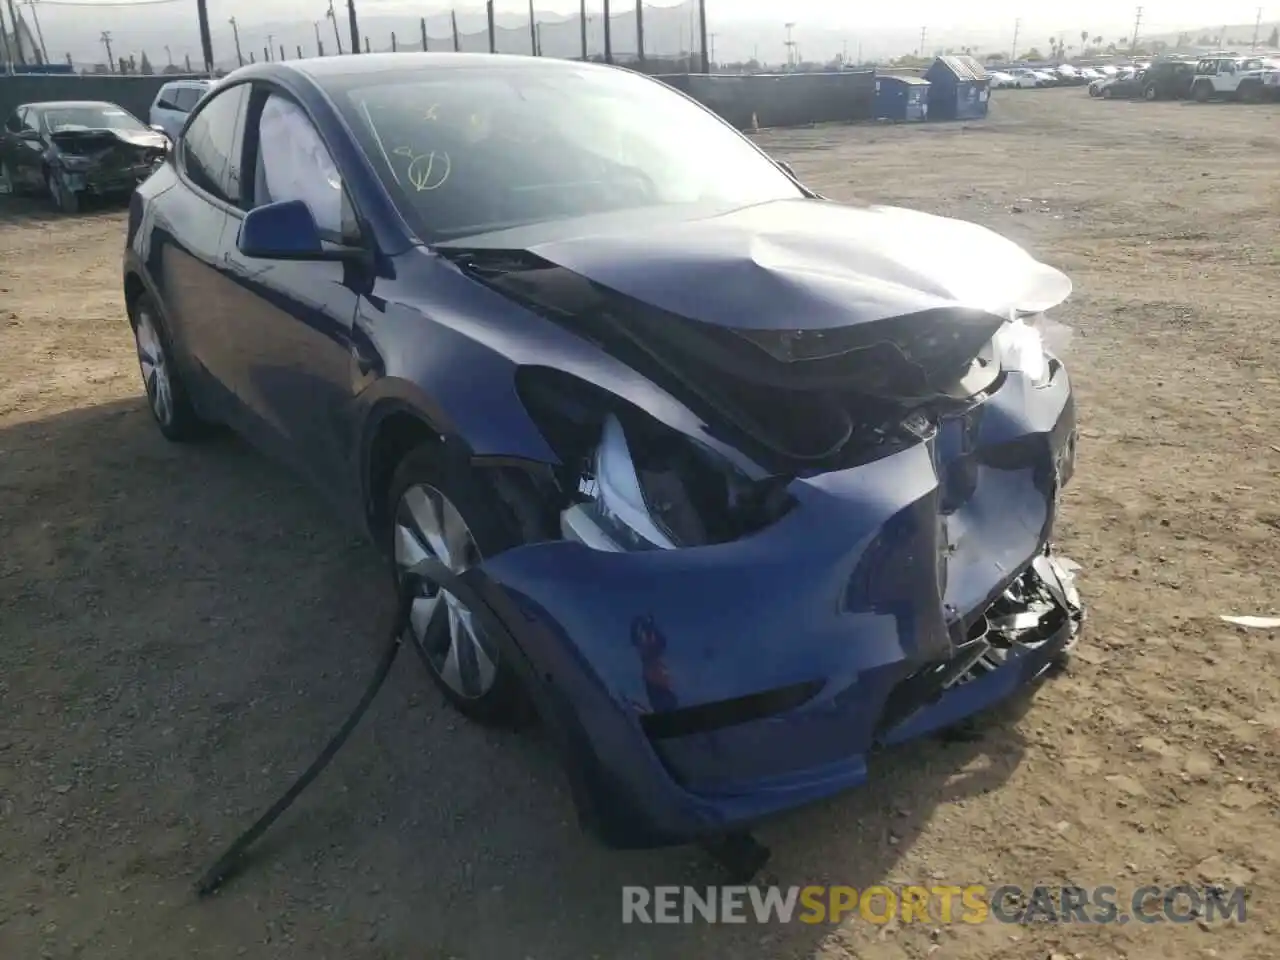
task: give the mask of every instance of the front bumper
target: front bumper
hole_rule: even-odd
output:
[[[122,167],[94,168],[68,170],[63,167],[62,176],[66,187],[74,192],[95,195],[111,195],[131,192],[155,170],[155,163],[145,162]]]
[[[1039,676],[1073,643],[1084,616],[1068,572],[1049,552],[1057,495],[1074,462],[1075,415],[1065,371],[1059,367],[1044,389],[1011,377],[987,402],[944,424],[932,440],[860,467],[798,480],[791,487],[799,506],[771,528],[737,543],[682,550],[603,554],[566,541],[528,545],[494,557],[466,576],[475,602],[493,615],[560,750],[582,818],[612,846],[633,847],[686,842],[730,831],[865,782],[868,756],[876,749],[936,731],[992,706]]]

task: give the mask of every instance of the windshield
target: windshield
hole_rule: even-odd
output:
[[[110,105],[86,104],[88,105],[71,105],[46,108],[41,112],[47,132],[53,133],[64,131],[110,129],[131,130],[146,130],[141,122],[121,108]]]
[[[348,88],[337,100],[381,179],[424,241],[438,242],[509,227],[629,209],[683,205],[729,209],[804,195],[792,180],[732,128],[659,82],[618,69],[555,67],[452,70],[435,75],[420,70],[381,76],[377,82]]]

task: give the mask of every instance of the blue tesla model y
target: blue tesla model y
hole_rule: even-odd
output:
[[[1059,496],[1075,465],[1075,411],[1067,371],[1042,341],[1045,314],[1069,296],[1070,280],[1008,240],[970,223],[890,207],[845,205],[820,197],[716,115],[660,82],[622,69],[552,59],[456,54],[356,55],[245,67],[219,82],[189,118],[169,158],[135,193],[129,216],[123,283],[150,409],[165,437],[185,442],[225,424],[300,472],[382,548],[412,621],[406,632],[446,699],[475,721],[506,724],[536,718],[552,732],[582,818],[613,846],[649,846],[739,836],[756,820],[863,783],[870,751],[946,728],[1030,685],[1068,654],[1084,617],[1070,565],[1051,547]]]

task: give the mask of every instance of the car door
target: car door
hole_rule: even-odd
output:
[[[341,263],[260,260],[244,256],[237,247],[238,215],[229,225],[223,240],[225,268],[234,288],[227,339],[251,345],[231,372],[236,394],[265,432],[262,437],[323,489],[344,502],[350,502],[350,421],[354,384],[351,333],[360,295],[350,266]],[[331,153],[306,111],[283,90],[256,83],[247,119],[244,154],[246,194],[242,207],[248,209],[275,202],[301,200],[307,204],[325,240],[357,243],[354,212]]]
[[[20,107],[14,114],[15,130],[9,139],[10,149],[6,158],[15,184],[29,190],[43,186],[42,164],[41,159],[44,147],[42,141],[32,136],[39,124],[39,119],[35,111],[28,107]]]
[[[162,305],[173,348],[196,388],[195,403],[206,416],[236,425],[240,412],[226,377],[235,364],[233,344],[227,344],[228,292],[222,273],[222,239],[229,213],[240,200],[240,150],[242,142],[243,114],[249,98],[249,85],[236,83],[201,105],[173,156],[179,183],[156,199],[156,223],[149,267],[159,286]]]

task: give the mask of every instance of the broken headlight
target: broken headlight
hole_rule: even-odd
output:
[[[991,342],[995,357],[1004,371],[1021,372],[1036,386],[1042,386],[1048,382],[1050,374],[1049,357],[1035,317],[1027,318],[1015,316],[998,329]]]
[[[652,424],[636,421],[628,432],[615,414],[605,416],[598,442],[579,480],[577,501],[561,513],[562,535],[592,548],[614,552],[687,547],[732,541],[770,524],[788,510],[792,502],[781,481],[752,482],[719,457],[688,438]]]

